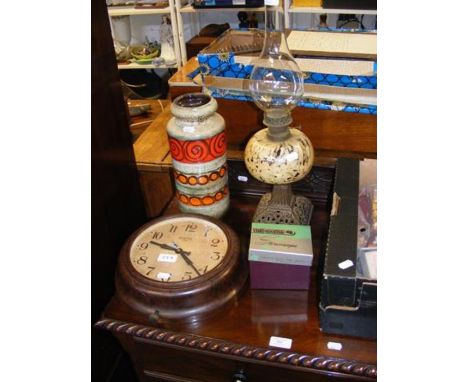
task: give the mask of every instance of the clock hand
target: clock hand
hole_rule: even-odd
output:
[[[176,253],[180,254],[186,263],[191,267],[192,267],[198,276],[201,276],[197,269],[194,265],[192,261],[187,257],[187,252],[178,250],[177,251]]]
[[[157,242],[155,241],[150,241],[151,244],[155,244],[164,249],[168,249],[174,251],[179,254],[179,253],[183,252],[187,255],[190,255],[190,252],[185,251],[181,248],[175,243],[171,243],[171,245]]]
[[[188,257],[191,253],[192,252],[185,251],[174,242],[172,243],[171,243],[176,250],[176,253],[183,253],[187,255]]]
[[[190,253],[185,251],[181,248],[177,246],[178,245],[174,243],[173,242],[174,246],[162,243],[159,243],[155,241],[150,241],[151,244],[154,244],[164,249],[168,249],[173,251],[178,254],[180,254],[186,263],[191,267],[192,267],[198,276],[202,276],[201,275],[196,268],[193,263],[188,257],[187,255],[191,254]]]
[[[190,255],[190,252],[185,251],[174,242],[172,244],[176,249],[176,253],[180,254],[186,263],[191,267],[192,267],[198,276],[201,276],[197,269],[194,265],[192,261],[188,258],[188,255]]]
[[[155,242],[157,241],[150,241],[150,243],[158,246],[164,249],[172,250],[173,251],[177,252],[177,248],[174,247],[166,244]]]

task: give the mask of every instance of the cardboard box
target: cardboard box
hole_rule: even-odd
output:
[[[358,209],[360,178],[360,161],[352,159],[338,159],[336,167],[334,191],[327,246],[322,277],[319,309],[320,327],[322,332],[355,336],[367,338],[376,338],[377,330],[377,280],[365,277],[357,270],[358,258]]]
[[[310,270],[313,258],[311,233],[310,226],[275,224],[252,223],[249,252],[250,274],[251,289],[282,289],[305,290],[309,289],[310,281]]]
[[[298,106],[311,108],[377,115],[377,60],[335,57],[320,57],[324,54],[319,54],[315,57],[297,57],[296,60],[301,70],[305,73],[304,86],[304,95]],[[222,98],[251,101],[247,83],[253,67],[252,63],[258,55],[263,43],[263,31],[254,29],[248,30],[231,30],[225,32],[206,48],[201,51],[197,56],[199,68],[189,75],[194,81],[204,85],[214,98]],[[314,33],[322,33],[329,37],[330,31],[306,31],[302,33],[312,33],[311,38],[316,38]],[[344,35],[352,32],[336,32]]]

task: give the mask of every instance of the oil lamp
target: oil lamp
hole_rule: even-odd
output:
[[[277,0],[267,0],[265,8],[265,31],[264,44],[261,54],[253,63],[253,67],[249,82],[249,92],[255,103],[264,113],[263,124],[267,127],[254,134],[247,144],[244,157],[247,169],[253,177],[263,182],[273,185],[273,191],[262,196],[253,220],[257,222],[284,224],[308,224],[312,215],[313,205],[307,198],[293,194],[291,184],[305,177],[312,168],[314,157],[313,147],[309,139],[302,131],[290,127],[292,121],[291,112],[303,95],[304,89],[303,74],[289,51],[281,18],[274,19]]]

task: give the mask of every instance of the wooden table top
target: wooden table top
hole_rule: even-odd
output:
[[[312,270],[311,289],[307,291],[275,291],[251,290],[247,284],[240,296],[231,303],[210,316],[195,322],[181,323],[174,322],[160,326],[150,323],[148,318],[133,311],[114,297],[105,311],[102,326],[118,325],[122,328],[130,328],[131,333],[146,333],[151,330],[146,327],[152,327],[161,329],[158,335],[164,340],[187,342],[187,336],[199,336],[217,344],[216,351],[223,346],[227,353],[235,351],[241,344],[266,357],[274,348],[269,347],[270,336],[278,336],[292,339],[292,347],[290,351],[279,350],[281,354],[277,352],[269,354],[280,357],[284,354],[285,362],[293,366],[307,366],[306,360],[314,360],[329,371],[342,371],[347,366],[353,373],[369,378],[376,378],[377,346],[376,341],[342,336],[325,334],[320,331],[318,313],[319,280],[317,273],[317,266],[327,235],[329,212],[326,207],[316,205],[311,223],[314,255]],[[236,230],[240,237],[243,257],[247,255],[250,225],[258,199],[244,196],[232,196],[229,212],[223,220]],[[164,214],[173,214],[179,212],[175,198],[169,205]],[[341,351],[328,349],[328,342],[337,342],[342,344]]]
[[[136,165],[139,170],[160,171],[169,169],[172,165],[172,161],[169,152],[169,146],[166,129],[166,125],[172,116],[170,111],[170,107],[165,107],[164,109],[139,137],[134,144],[134,149]]]
[[[129,106],[133,106],[148,105],[148,104],[152,107],[146,112],[136,116],[130,116],[130,130],[132,133],[134,141],[139,137],[152,122],[170,103],[170,101],[164,99],[162,100],[158,99],[154,100],[152,99],[136,100],[130,99],[127,101]]]
[[[188,60],[186,64],[184,65],[168,80],[169,86],[173,87],[176,86],[192,86],[196,87],[200,84],[195,84],[193,80],[187,76],[198,68],[198,62],[196,58],[197,57],[193,57]]]

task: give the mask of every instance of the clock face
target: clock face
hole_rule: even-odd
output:
[[[153,224],[138,235],[130,248],[130,261],[135,269],[142,275],[152,280],[171,283],[195,279],[211,271],[223,261],[228,249],[228,240],[226,235],[220,227],[209,221],[195,217],[176,217]]]

